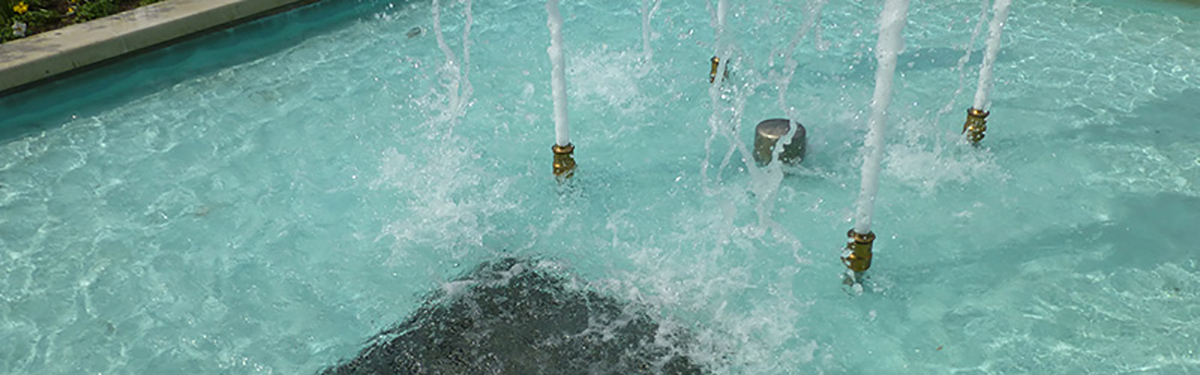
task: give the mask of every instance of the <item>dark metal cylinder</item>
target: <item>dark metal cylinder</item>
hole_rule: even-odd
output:
[[[759,123],[756,128],[753,156],[758,164],[763,165],[769,164],[772,159],[774,148],[781,138],[785,137],[790,130],[790,124],[794,123],[797,127],[789,144],[785,145],[779,156],[780,161],[792,165],[799,164],[806,155],[806,128],[798,122],[793,122],[786,119],[769,119]]]

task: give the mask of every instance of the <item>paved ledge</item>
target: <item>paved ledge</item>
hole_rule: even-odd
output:
[[[0,44],[0,93],[93,64],[158,45],[196,33],[270,14],[274,10],[315,2],[315,0],[167,0],[107,17]]]

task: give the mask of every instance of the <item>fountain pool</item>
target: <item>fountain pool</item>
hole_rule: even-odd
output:
[[[554,128],[545,2],[510,0],[472,3],[468,35],[464,2],[441,1],[439,28],[447,48],[438,46],[429,2],[328,1],[176,45],[0,99],[0,374],[316,373],[356,355],[369,337],[414,313],[429,290],[444,289],[476,265],[506,256],[542,258],[573,275],[574,286],[642,306],[660,325],[688,331],[695,341],[685,349],[691,361],[719,374],[855,373],[1182,373],[1200,370],[1200,255],[1188,235],[1200,219],[1200,35],[1200,11],[1178,2],[1015,1],[995,66],[987,138],[973,148],[959,134],[984,50],[980,2],[925,1],[911,4],[896,72],[874,219],[875,259],[861,295],[842,287],[841,251],[852,222],[875,70],[876,20],[883,2],[728,1],[720,47],[730,74],[715,93],[707,77],[716,46],[716,3],[563,1],[567,93],[577,169],[569,187],[559,187],[550,169]],[[754,123],[789,116],[807,127],[808,157],[798,168],[758,168],[739,148],[752,143]],[[812,27],[789,49],[807,19]]]

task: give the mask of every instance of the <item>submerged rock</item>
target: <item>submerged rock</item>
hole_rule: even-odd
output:
[[[683,332],[660,332],[660,324],[640,308],[594,292],[569,287],[567,279],[526,259],[503,259],[485,263],[432,295],[412,316],[397,326],[382,332],[354,359],[323,371],[321,375],[415,374],[704,374],[705,370],[684,354],[689,336]]]

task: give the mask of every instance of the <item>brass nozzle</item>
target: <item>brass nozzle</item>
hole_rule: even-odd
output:
[[[861,273],[866,271],[870,268],[872,257],[872,249],[875,236],[872,231],[865,234],[860,234],[851,229],[848,233],[849,240],[846,248],[850,253],[842,258],[843,262],[848,268],[856,273]]]
[[[987,129],[986,124],[986,118],[990,113],[979,109],[969,108],[967,112],[967,117],[962,133],[966,135],[967,139],[973,143],[979,143],[984,137]]]
[[[717,75],[717,71],[720,63],[719,57],[713,56],[710,60],[711,64],[710,75],[710,83],[714,83]],[[723,73],[725,79],[728,79],[729,75],[728,65]]]
[[[572,177],[576,166],[573,156],[574,147],[571,143],[565,146],[560,146],[556,144],[551,148],[554,153],[553,171],[555,176],[561,179],[564,179]]]

